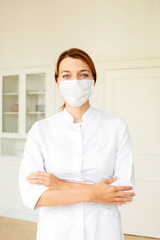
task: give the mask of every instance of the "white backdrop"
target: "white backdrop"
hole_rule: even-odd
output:
[[[160,197],[160,182],[158,177],[160,170],[160,126],[159,122],[160,116],[160,104],[159,106],[160,86],[160,4],[160,0],[80,0],[70,0],[66,1],[62,0],[16,0],[12,1],[8,0],[0,0],[0,31],[1,35],[0,42],[0,69],[10,68],[25,66],[36,66],[50,64],[54,65],[60,53],[70,47],[77,47],[83,49],[91,56],[95,63],[98,75],[97,84],[97,91],[93,101],[96,106],[107,111],[123,116],[128,122],[131,133],[133,145],[136,175],[137,195],[137,199],[133,205],[123,210],[124,228],[126,233],[156,237],[160,237],[160,233],[158,227],[160,223],[160,209],[159,205]],[[3,160],[1,163],[0,174],[4,176],[0,184],[4,191],[7,189],[14,190],[14,194],[15,198],[9,198],[0,214],[13,217],[24,218],[18,211],[23,210],[19,196],[18,189],[15,189],[19,163],[7,162]],[[25,210],[28,216],[27,219],[37,219],[29,216],[32,212]],[[18,203],[17,214],[14,202]]]

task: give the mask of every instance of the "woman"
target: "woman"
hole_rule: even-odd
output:
[[[96,81],[96,71],[93,61],[87,53],[77,48],[71,48],[60,55],[58,59],[55,71],[55,78],[58,90],[65,101],[61,111],[45,119],[41,120],[35,122],[28,133],[19,174],[19,181],[21,193],[24,205],[34,210],[40,208],[39,220],[37,230],[37,240],[123,240],[124,238],[121,223],[121,218],[118,206],[124,206],[133,200],[134,192],[134,182],[133,163],[129,130],[127,124],[123,118],[105,112],[90,105],[89,98],[94,92]]]

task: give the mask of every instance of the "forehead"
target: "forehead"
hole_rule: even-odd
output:
[[[72,57],[67,57],[63,59],[60,64],[59,68],[59,72],[63,71],[64,70],[73,71],[78,70],[85,69],[90,71],[90,68],[86,62],[80,59],[70,58]]]

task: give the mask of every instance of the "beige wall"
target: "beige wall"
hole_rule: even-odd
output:
[[[1,11],[0,16],[0,67],[5,63],[28,62],[35,60],[47,61],[51,62],[54,61],[61,51],[71,47],[78,47],[85,50],[95,59],[103,60],[113,56],[117,57],[122,55],[129,54],[134,57],[140,54],[160,54],[160,0],[67,0],[0,0],[0,7]]]

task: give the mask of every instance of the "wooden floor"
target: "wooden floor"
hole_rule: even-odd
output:
[[[32,222],[25,221],[8,218],[0,217],[0,239],[3,240],[14,240],[12,239],[19,240],[36,240],[36,228],[37,224]],[[159,239],[143,237],[139,237],[131,235],[125,235],[125,240],[157,240]]]

